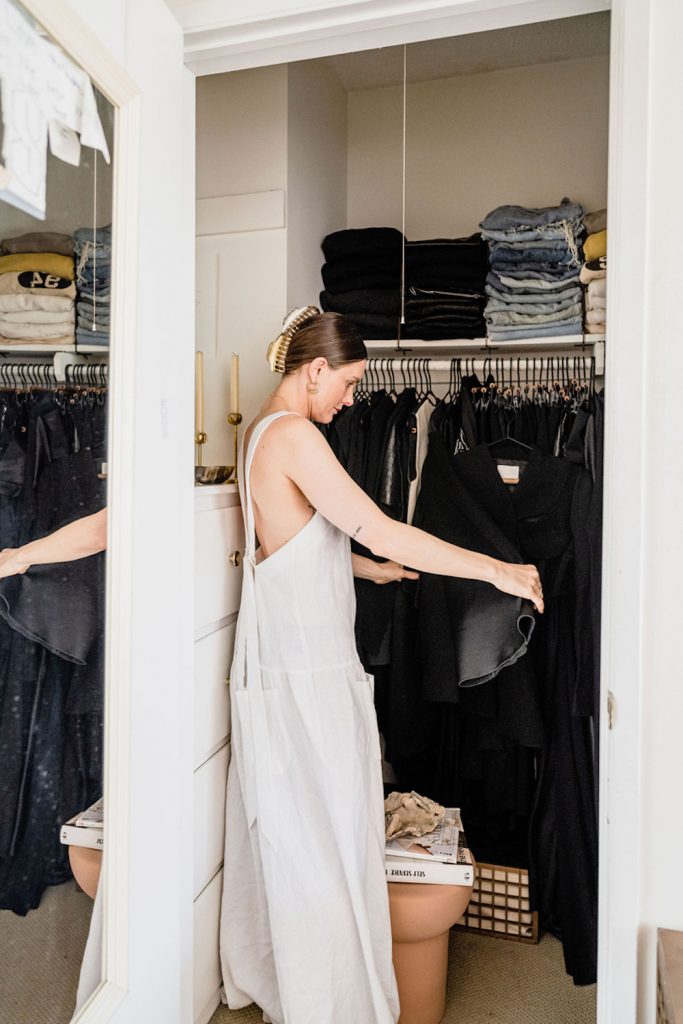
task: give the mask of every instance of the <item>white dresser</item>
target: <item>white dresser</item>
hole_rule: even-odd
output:
[[[233,650],[235,627],[241,592],[244,535],[241,510],[236,486],[195,487],[195,566],[194,761],[194,852],[193,875],[194,917],[194,963],[193,1024],[207,1024],[219,1003],[220,975],[218,939],[224,839],[226,778],[230,754],[230,704],[227,678]]]

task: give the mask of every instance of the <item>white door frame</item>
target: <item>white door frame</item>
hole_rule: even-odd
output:
[[[642,397],[645,322],[643,258],[647,218],[647,172],[645,139],[647,134],[649,63],[649,2],[641,0],[485,0],[458,0],[400,3],[395,0],[335,0],[305,9],[261,0],[247,16],[227,18],[222,0],[208,0],[176,9],[185,30],[185,61],[196,74],[210,74],[448,36],[612,9],[609,148],[610,264],[606,382],[605,491],[603,608],[600,857],[598,1024],[632,1024],[636,1021],[640,859],[638,837],[641,809],[639,804],[641,661],[641,558],[643,519],[640,498],[644,467],[644,404]],[[613,693],[616,710],[614,730],[607,731],[607,692]]]
[[[79,1024],[102,1024],[110,1018],[128,991],[129,881],[131,600],[133,559],[132,476],[130,471],[135,450],[133,424],[137,314],[138,189],[140,97],[137,87],[96,36],[73,12],[50,0],[21,0],[24,7],[91,79],[115,108],[113,159],[113,261],[112,332],[116,354],[109,369],[108,546],[106,573],[105,733],[104,799],[107,811],[107,855],[103,874],[104,890],[103,961],[102,982],[78,1016]]]

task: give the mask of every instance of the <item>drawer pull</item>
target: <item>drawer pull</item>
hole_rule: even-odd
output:
[[[241,553],[239,551],[235,551],[230,554],[228,558],[228,562],[234,567],[239,567],[241,563],[242,557]]]

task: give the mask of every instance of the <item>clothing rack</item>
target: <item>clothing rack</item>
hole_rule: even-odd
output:
[[[106,387],[108,382],[108,354],[105,350],[101,355],[82,355],[75,353],[58,352],[48,357],[37,354],[34,358],[22,356],[21,360],[13,359],[6,353],[0,353],[0,389],[23,389],[30,390],[60,387]]]
[[[522,390],[534,386],[552,387],[558,384],[569,384],[573,382],[593,386],[599,373],[595,356],[555,356],[537,357],[523,356],[455,357],[448,359],[434,357],[370,358],[366,366],[366,384],[388,383],[394,390],[397,385],[405,387],[416,386],[421,390],[430,390],[432,383],[453,383],[475,373],[483,382],[491,375],[499,387]]]

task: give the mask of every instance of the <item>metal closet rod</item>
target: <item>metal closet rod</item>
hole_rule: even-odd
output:
[[[448,372],[458,366],[484,370],[494,370],[499,369],[507,371],[528,370],[550,371],[554,368],[584,366],[589,369],[594,357],[586,355],[550,356],[463,356],[447,358],[427,356],[395,357],[372,357],[367,360],[368,370],[391,370],[408,372],[412,369],[418,370],[426,364],[429,370],[435,372]]]

